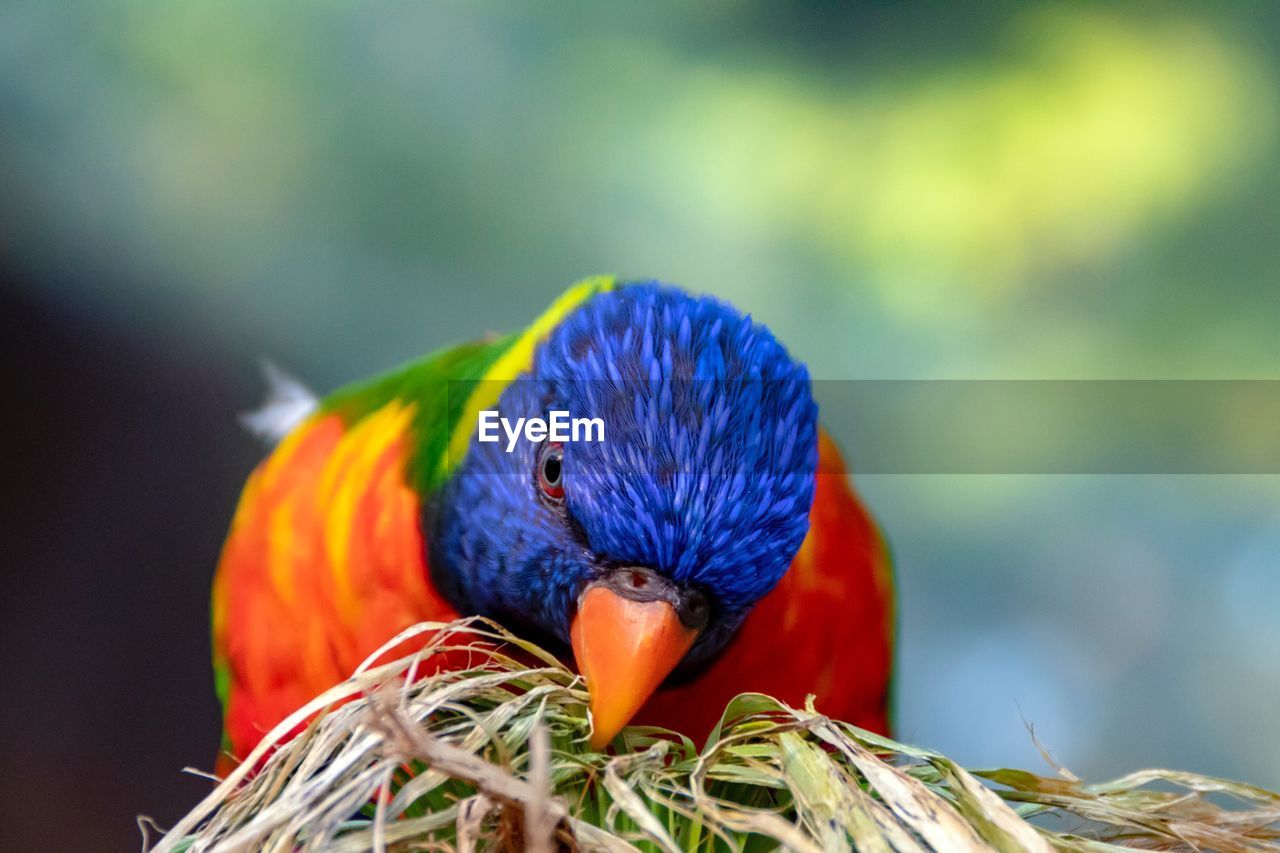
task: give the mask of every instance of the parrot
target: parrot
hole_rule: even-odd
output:
[[[892,561],[878,526],[857,496],[836,444],[820,426],[809,373],[764,326],[725,302],[656,281],[597,276],[574,284],[525,330],[441,350],[315,401],[292,393],[290,424],[246,481],[214,574],[211,613],[215,683],[224,718],[219,774],[235,768],[273,727],[322,692],[346,679],[366,658],[411,625],[479,615],[552,648],[583,677],[589,698],[590,748],[604,750],[627,724],[655,725],[695,735],[709,734],[733,696],[756,691],[800,707],[811,695],[819,712],[880,733],[889,733],[895,625]],[[591,440],[554,441],[534,429],[488,441],[478,427],[486,411],[518,424],[557,411],[598,417],[603,427]]]

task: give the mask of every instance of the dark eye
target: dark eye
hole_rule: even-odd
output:
[[[547,498],[557,501],[564,500],[564,491],[562,479],[563,455],[563,447],[559,442],[545,444],[540,450],[538,462],[538,483],[543,493]]]

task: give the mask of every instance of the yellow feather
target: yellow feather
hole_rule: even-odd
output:
[[[324,538],[326,554],[331,570],[337,607],[343,619],[352,624],[358,616],[358,598],[351,582],[349,558],[353,524],[359,499],[366,492],[376,464],[393,442],[402,437],[413,419],[414,406],[394,401],[368,415],[350,428],[339,442],[326,464],[321,493],[328,496],[322,502],[325,512]]]
[[[541,315],[528,328],[503,355],[494,362],[471,393],[452,432],[439,467],[447,477],[465,457],[481,411],[494,409],[503,390],[514,380],[531,369],[534,350],[567,314],[593,296],[616,287],[616,278],[612,276],[597,276],[582,280],[569,288]]]

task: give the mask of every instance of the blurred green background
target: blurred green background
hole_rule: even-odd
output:
[[[204,788],[179,768],[211,765],[218,731],[207,661],[207,587],[238,487],[259,452],[233,421],[260,393],[255,359],[266,354],[323,391],[452,341],[524,325],[571,280],[600,271],[659,278],[726,298],[766,322],[818,378],[1276,378],[1280,373],[1280,159],[1277,154],[1280,6],[1269,4],[886,3],[532,4],[385,2],[114,2],[71,4],[10,0],[0,6],[0,228],[6,373],[18,395],[6,418],[17,449],[0,527],[12,545],[3,616],[6,762],[1,830],[29,843],[59,841],[73,815],[108,846],[133,843],[138,810],[171,822]],[[1275,476],[870,476],[859,479],[896,552],[901,585],[900,735],[973,764],[1045,767],[1023,723],[1071,770],[1093,778],[1163,764],[1280,786],[1280,483]]]

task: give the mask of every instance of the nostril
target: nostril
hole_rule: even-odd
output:
[[[640,572],[630,572],[630,582],[632,587],[636,589],[643,589],[649,585],[649,580],[647,576]]]
[[[710,614],[710,606],[704,595],[696,591],[690,591],[684,597],[678,609],[681,620],[686,626],[700,630],[708,623]]]

